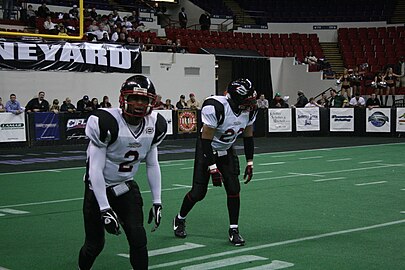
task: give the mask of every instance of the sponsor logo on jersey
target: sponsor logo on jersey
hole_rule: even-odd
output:
[[[240,125],[241,125],[241,122],[239,121],[235,121],[234,124],[235,126]]]
[[[146,130],[146,134],[153,134],[154,132],[154,128],[153,127],[150,127],[146,128],[145,132]]]
[[[135,143],[130,143],[129,142],[128,147],[133,148],[138,148],[142,147],[142,144],[137,142],[133,142]]]

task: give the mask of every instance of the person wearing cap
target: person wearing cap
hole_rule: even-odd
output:
[[[190,93],[189,97],[191,98],[187,101],[187,107],[191,109],[200,109],[201,107],[199,101],[198,102],[195,98],[195,94],[194,93]]]
[[[70,19],[80,20],[79,19],[79,11],[77,7],[77,5],[73,5],[72,9],[69,10],[69,15]]]
[[[80,112],[91,112],[92,110],[92,105],[89,99],[89,97],[88,95],[84,95],[82,99],[77,102],[77,111]]]
[[[302,108],[308,103],[308,99],[307,98],[303,92],[304,91],[299,90],[297,93],[298,96],[297,101],[297,103],[293,106],[297,108]]]
[[[265,109],[269,108],[269,103],[267,99],[265,99],[265,95],[263,94],[262,93],[257,101],[257,105],[259,109]],[[278,92],[277,94],[279,94]]]
[[[176,104],[176,108],[179,109],[187,109],[188,107],[187,108],[187,103],[185,99],[185,96],[184,95],[180,95],[180,99],[179,100]]]
[[[288,108],[288,104],[286,103],[284,99],[282,99],[281,95],[278,91],[275,95],[275,96],[271,101],[269,107],[272,108]]]

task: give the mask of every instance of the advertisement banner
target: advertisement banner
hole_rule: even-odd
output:
[[[396,131],[399,132],[405,132],[405,108],[397,108]]]
[[[195,110],[179,110],[178,113],[178,132],[179,134],[186,133],[196,133],[197,131],[197,111]]]
[[[286,108],[282,109],[269,109],[268,112],[268,118],[269,132],[291,132],[292,130],[292,116],[291,109],[289,108]]]
[[[47,43],[13,42],[0,41],[0,69],[25,70],[39,70],[43,71],[56,70],[63,70],[85,72],[109,72],[132,73],[141,73],[141,55],[139,46],[115,44],[92,43],[82,42],[64,42],[59,41]]]
[[[158,110],[157,112],[163,116],[166,119],[167,123],[167,135],[173,135],[173,127],[172,114],[172,110]]]
[[[52,112],[38,112],[34,114],[35,135],[35,139],[38,140],[59,140],[60,138],[59,125],[59,115]]]
[[[25,126],[26,128],[25,119],[25,115],[24,113],[16,115],[11,113],[10,113],[5,112],[0,114],[0,142],[13,142],[26,141],[26,137]]]
[[[349,132],[353,132],[354,130],[354,108],[330,108],[330,131]]]
[[[389,108],[374,108],[370,110],[368,108],[366,111],[366,132],[390,132],[390,127],[391,109]]]
[[[320,117],[319,108],[317,107],[311,107],[309,108],[296,108],[296,127],[297,131],[319,131],[320,129]]]
[[[85,134],[85,129],[87,121],[87,119],[85,118],[73,118],[67,120],[65,133],[66,135],[66,140],[86,139],[88,138]]]

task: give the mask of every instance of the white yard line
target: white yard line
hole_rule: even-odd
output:
[[[304,157],[298,159],[303,160],[318,159],[323,158],[323,156],[312,156],[308,157]]]
[[[240,256],[223,259],[210,262],[207,262],[199,264],[182,267],[181,270],[208,270],[221,268],[244,263],[251,262],[255,261],[268,260],[267,258],[253,255],[242,255]]]
[[[254,175],[261,174],[273,173],[272,172],[274,171],[262,171],[260,172],[254,172]]]
[[[363,164],[376,163],[381,162],[384,160],[372,160],[370,161],[366,161],[358,162],[359,164]]]
[[[179,169],[183,170],[193,169],[195,167],[186,167],[182,168]]]
[[[324,175],[317,174],[313,174],[299,173],[293,173],[289,172],[288,174],[292,175],[303,176],[309,176],[320,177],[324,177]]]
[[[388,182],[386,181],[379,181],[375,182],[371,182],[363,183],[354,184],[357,186],[373,185],[378,184],[382,184]]]
[[[342,161],[352,160],[352,158],[342,158],[338,159],[335,159],[327,160],[327,162],[331,162]]]
[[[347,178],[345,177],[338,177],[334,178],[330,178],[322,179],[313,180],[313,182],[323,182],[327,181],[342,180]]]
[[[172,253],[179,252],[187,250],[195,249],[196,248],[205,247],[205,245],[190,243],[187,242],[182,245],[175,246],[164,248],[153,250],[149,250],[148,252],[148,256],[150,257],[155,256]],[[117,255],[123,257],[128,258],[130,257],[129,254],[119,253],[121,254],[117,254]]]
[[[284,164],[287,162],[272,162],[270,163],[262,163],[258,164],[259,166],[274,165]]]
[[[208,260],[214,258],[225,256],[257,250],[269,248],[277,246],[281,246],[290,244],[319,239],[341,235],[356,232],[366,231],[379,228],[382,228],[394,225],[405,223],[405,219],[390,222],[378,224],[373,225],[369,226],[343,230],[327,233],[315,235],[299,238],[277,242],[260,245],[256,246],[248,247],[243,247],[235,249],[228,251],[211,254],[192,258],[174,261],[151,266],[149,266],[149,269],[167,268],[173,266],[182,264],[191,263],[198,261]]]
[[[277,158],[292,157],[297,155],[294,154],[287,154],[283,155],[278,155],[270,156],[273,158]]]

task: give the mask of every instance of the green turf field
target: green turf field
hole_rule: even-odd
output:
[[[163,218],[161,226],[156,232],[150,233],[151,226],[147,226],[150,257],[150,269],[354,269],[405,269],[405,163],[404,159],[405,143],[369,146],[338,148],[263,154],[255,155],[255,176],[248,185],[242,184],[240,230],[247,243],[244,247],[232,247],[227,240],[228,221],[224,188],[211,187],[205,200],[196,205],[187,220],[188,238],[176,240],[172,231],[172,219],[179,209],[181,202],[191,183],[193,160],[177,160],[161,162],[163,181]],[[82,178],[84,171],[83,167],[47,171],[45,167],[40,171],[0,174],[0,270],[45,269],[76,269],[78,251],[82,244],[84,235],[81,209],[83,188]],[[107,235],[105,247],[92,269],[130,269],[127,244],[124,234],[118,237]],[[143,166],[137,180],[142,190],[146,213],[149,209],[151,200]],[[244,169],[244,157],[241,164]]]

